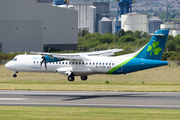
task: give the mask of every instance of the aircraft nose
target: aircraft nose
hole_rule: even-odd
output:
[[[5,64],[5,66],[7,69],[10,68],[10,63],[9,62]]]

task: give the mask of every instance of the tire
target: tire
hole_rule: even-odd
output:
[[[86,81],[88,77],[86,76],[81,76],[81,80],[85,81],[85,79]]]
[[[16,78],[18,76],[15,74],[13,74],[13,77]]]
[[[68,76],[68,81],[74,81],[75,77],[74,79],[74,76]]]

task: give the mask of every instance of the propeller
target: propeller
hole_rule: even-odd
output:
[[[40,66],[42,66],[42,63],[45,62],[45,67],[47,71],[46,59],[45,56],[42,56],[42,60]]]

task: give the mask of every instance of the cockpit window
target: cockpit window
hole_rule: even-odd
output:
[[[13,61],[17,61],[17,58],[14,58]]]

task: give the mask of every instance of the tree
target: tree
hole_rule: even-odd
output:
[[[124,36],[120,38],[119,39],[119,43],[134,42],[135,40],[136,39],[132,36]]]
[[[178,36],[174,37],[174,41],[176,45],[180,45],[180,35],[176,35]]]
[[[125,33],[124,29],[121,29],[119,32],[118,37],[119,35],[119,38],[125,35]]]
[[[142,34],[142,38],[146,38],[146,40],[149,36],[147,32],[145,32]]]
[[[112,33],[108,32],[107,32],[100,37],[100,42],[103,43],[110,43],[114,40],[113,39]]]
[[[125,36],[129,36],[127,35],[133,36],[134,34],[134,32],[129,30],[125,32]]]
[[[166,47],[167,49],[168,47],[168,51],[175,51],[176,50],[176,46],[174,42],[172,41],[174,40],[169,40],[168,42],[167,40]]]
[[[136,30],[134,34],[134,37],[139,38],[141,38],[141,32],[138,30]]]
[[[174,40],[174,39],[173,35],[168,35],[167,41]]]
[[[82,37],[83,37],[90,32],[87,30],[83,30],[82,33]]]

